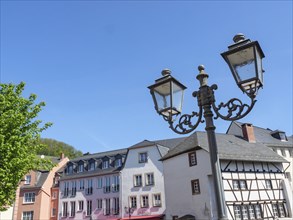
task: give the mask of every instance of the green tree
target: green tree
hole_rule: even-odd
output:
[[[40,141],[43,146],[37,153],[40,155],[44,155],[51,156],[59,157],[61,153],[64,153],[64,155],[71,159],[82,156],[84,154],[80,151],[75,149],[74,147],[63,142],[58,141],[53,139],[45,138],[41,138]]]
[[[42,121],[38,120],[37,119],[39,113],[45,105],[44,101],[35,105],[36,95],[32,94],[27,98],[22,97],[22,93],[26,84],[23,82],[17,85],[9,84],[0,84],[0,211],[4,210],[8,207],[12,205],[15,198],[15,193],[18,186],[24,175],[31,170],[44,169],[51,169],[53,166],[52,162],[36,156],[36,153],[41,147],[39,140],[41,132],[47,129],[52,123],[47,123],[43,124]]]

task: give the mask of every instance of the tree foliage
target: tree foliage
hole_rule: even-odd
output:
[[[0,211],[4,210],[8,207],[11,206],[15,198],[15,193],[18,186],[24,175],[31,170],[42,169],[51,169],[54,165],[49,161],[36,156],[36,152],[42,147],[39,141],[41,132],[47,129],[52,124],[50,123],[43,124],[41,120],[37,120],[38,115],[45,105],[44,101],[35,105],[36,95],[32,94],[27,98],[22,97],[22,93],[26,84],[22,83],[17,85],[9,84],[0,84]]]
[[[65,143],[52,139],[45,138],[41,138],[40,141],[43,146],[37,153],[40,155],[54,156],[59,157],[61,153],[64,153],[64,155],[71,159],[82,156],[83,154],[82,152],[77,150],[73,147]]]

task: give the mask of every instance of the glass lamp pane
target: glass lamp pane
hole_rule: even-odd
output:
[[[256,49],[256,54],[257,70],[257,74],[261,84],[263,84],[263,75],[262,62],[262,58],[261,54],[260,54],[258,49]]]
[[[179,113],[183,110],[182,109],[183,99],[184,89],[175,83],[173,81],[172,86],[172,93],[173,91],[172,100],[172,104],[173,110],[175,110],[177,115]]]
[[[160,93],[159,93],[156,91],[154,91],[155,96],[157,103],[158,111],[162,111],[163,109],[170,108],[171,105],[170,100],[170,95],[164,95]]]
[[[232,68],[233,68],[235,76],[237,83],[242,83],[240,82],[245,81],[256,77],[255,68],[256,70],[254,54],[254,47],[250,47],[243,50],[238,51],[227,56],[228,59]]]

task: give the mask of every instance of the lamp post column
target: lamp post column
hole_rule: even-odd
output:
[[[217,219],[222,220],[226,220],[227,218],[225,205],[223,185],[222,184],[222,179],[219,159],[218,156],[218,149],[216,139],[215,131],[216,127],[214,126],[213,117],[213,113],[211,109],[212,104],[215,100],[214,99],[214,94],[213,90],[218,88],[216,85],[208,86],[207,83],[208,74],[204,72],[204,67],[199,65],[199,73],[196,78],[200,81],[200,86],[199,90],[196,94],[198,101],[198,105],[202,106],[204,111],[203,115],[205,119],[206,125],[205,129],[207,133],[208,142],[209,148],[211,169],[215,196],[216,202],[217,214]],[[215,218],[216,216],[212,216]]]

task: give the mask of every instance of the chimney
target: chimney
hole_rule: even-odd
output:
[[[243,125],[242,123],[242,131],[244,139],[248,141],[250,143],[256,143],[254,132],[253,125],[248,123],[244,123]]]
[[[64,159],[64,154],[63,151],[60,155],[60,160]]]

